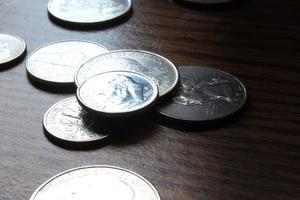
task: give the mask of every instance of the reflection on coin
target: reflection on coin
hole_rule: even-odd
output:
[[[131,171],[117,167],[101,165],[97,165],[93,166],[88,166],[72,169],[64,172],[53,177],[41,185],[33,194],[29,200],[96,200],[100,199],[107,200],[161,200],[158,193],[151,183],[141,176]]]
[[[4,34],[0,34],[0,65],[9,63],[10,62],[15,60],[20,57],[24,53],[26,49],[26,45],[23,39],[19,38],[20,37]]]
[[[180,80],[180,88],[176,95],[168,102],[166,102],[159,107],[158,111],[162,114],[169,117],[181,120],[190,121],[206,121],[220,119],[230,115],[240,110],[246,102],[246,90],[242,83],[236,78],[230,74],[213,68],[193,66],[185,66],[179,68]]]
[[[74,82],[74,75],[79,66],[88,60],[100,54],[108,52],[106,48],[96,43],[85,41],[71,41],[62,41],[49,44],[38,49],[29,57],[26,63],[26,68],[30,76],[38,80],[44,81],[48,83],[73,84]]]
[[[46,133],[53,137],[62,141],[69,142],[78,143],[95,142],[103,139],[109,136],[104,133],[99,133],[99,131],[94,130],[95,127],[91,121],[84,121],[84,115],[86,114],[78,103],[76,97],[72,97],[63,100],[55,104],[48,110],[44,116],[43,123]]]
[[[234,1],[232,0],[184,0],[182,1],[196,3],[207,4],[211,4],[226,3]]]
[[[48,12],[54,17],[67,22],[76,23],[86,24],[99,23],[109,21],[119,17],[127,13],[131,8],[131,0],[49,0],[48,7]]]
[[[126,115],[131,114],[146,108],[152,104],[156,98],[158,94],[158,90],[156,84],[150,79],[142,75],[130,72],[113,71],[115,72],[108,72],[99,74],[92,77],[85,81],[77,90],[77,97],[82,106],[89,110],[104,114],[110,114],[111,116]]]
[[[159,96],[165,95],[174,89],[178,81],[178,72],[174,64],[167,59],[159,55],[152,53],[144,51],[138,50],[119,50],[113,51],[103,54],[91,59],[81,66],[78,70],[75,75],[75,82],[78,87],[83,81],[96,74],[104,72],[113,71],[119,71],[117,70],[136,72],[144,75],[154,80],[157,85],[159,89]]]

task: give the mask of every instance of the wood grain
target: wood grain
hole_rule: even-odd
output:
[[[0,32],[20,35],[27,43],[28,54],[38,47],[47,43],[67,39],[79,39],[90,40],[101,43],[111,49],[121,49],[130,48],[147,50],[163,55],[178,65],[202,65],[215,67],[233,74],[243,81],[247,89],[249,100],[247,108],[240,116],[219,126],[194,129],[185,125],[175,125],[157,116],[147,118],[144,128],[126,131],[126,136],[91,150],[77,150],[67,149],[52,143],[44,136],[41,122],[44,114],[48,108],[56,102],[74,94],[40,89],[31,84],[26,75],[24,61],[10,68],[0,71],[0,200],[27,200],[38,186],[52,176],[70,168],[93,164],[115,165],[132,170],[144,176],[156,187],[163,200],[230,200],[234,199],[253,200],[293,200],[300,199],[300,78],[300,2],[295,0],[286,1],[278,0],[255,0],[241,1],[239,4],[217,9],[201,7],[197,9],[188,8],[170,0],[151,1],[147,0],[133,0],[133,14],[123,22],[103,27],[80,29],[61,26],[48,18],[47,9],[47,1],[34,0],[30,1],[13,0],[0,2]]]

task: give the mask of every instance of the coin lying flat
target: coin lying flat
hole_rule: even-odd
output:
[[[99,131],[94,130],[94,126],[91,121],[84,121],[83,116],[84,118],[85,112],[82,108],[78,103],[76,97],[70,97],[59,102],[55,104],[50,108],[48,110],[44,116],[43,121],[43,125],[45,129],[47,134],[48,134],[56,139],[66,142],[77,143],[86,143],[99,141],[109,136],[105,133],[99,133]]]
[[[33,52],[31,56],[27,59],[26,66],[27,71],[32,78],[49,83],[62,84],[74,84],[74,75],[79,66],[88,60],[100,54],[108,52],[107,48],[106,48],[99,44],[91,42],[85,41],[81,41],[71,40],[69,41],[61,41],[49,44],[40,48]]]
[[[137,50],[118,50],[116,51],[112,51],[108,53],[100,55],[96,57],[91,59],[82,65],[78,70],[75,75],[75,82],[77,86],[78,86],[87,79],[92,76],[96,74],[111,71],[120,71],[118,70],[136,72],[144,75],[154,80],[157,85],[159,89],[159,97],[163,96],[167,94],[173,90],[177,84],[178,80],[178,73],[177,69],[174,64],[167,59],[159,55],[145,51]]]
[[[130,11],[131,7],[131,0],[50,0],[48,4],[48,12],[54,17],[67,22],[75,23],[88,24],[99,23],[109,21],[124,15]]]
[[[97,199],[109,200],[161,200],[158,193],[151,183],[141,176],[131,171],[117,167],[111,166],[97,165],[95,166],[87,166],[73,169],[66,171],[51,178],[40,186],[33,194],[29,200],[55,200],[53,199],[62,200],[99,200]]]
[[[230,74],[213,68],[194,66],[185,66],[179,68],[180,80],[180,88],[173,98],[161,105],[158,109],[159,112],[164,115],[171,118],[187,121],[205,121],[221,119],[238,111],[243,107],[246,101],[246,90],[242,83],[237,78]]]
[[[5,34],[0,34],[0,65],[6,64],[15,60],[21,56],[22,56],[26,49],[26,45],[24,41],[24,40],[19,37]]]
[[[128,115],[134,113],[138,111],[144,110],[150,106],[156,99],[158,94],[158,90],[156,84],[149,78],[142,75],[136,73],[128,72],[115,71],[113,72],[108,72],[99,74],[92,77],[85,81],[81,85],[77,90],[77,97],[80,104],[88,110],[103,114],[107,114],[113,116],[124,115]]]

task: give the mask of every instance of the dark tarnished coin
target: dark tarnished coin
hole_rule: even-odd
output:
[[[89,110],[96,112],[100,114],[106,114],[111,116],[128,115],[134,113],[138,111],[144,110],[150,106],[154,101],[157,97],[158,91],[156,84],[149,78],[139,74],[128,72],[115,71],[113,72],[108,72],[99,74],[92,77],[85,81],[77,90],[77,97],[81,105]]]
[[[33,194],[29,200],[97,200],[101,199],[106,200],[160,200],[160,197],[158,193],[151,183],[141,176],[131,171],[119,167],[100,165],[93,166],[87,166],[68,170],[57,175],[51,178],[41,185]]]
[[[63,100],[55,104],[48,110],[44,116],[43,121],[43,125],[45,129],[47,134],[54,138],[65,142],[78,143],[84,143],[95,142],[103,139],[109,136],[105,133],[99,133],[99,131],[94,130],[94,126],[91,121],[85,121],[83,118],[86,112],[82,108],[78,103],[76,97],[72,97]]]
[[[20,57],[24,53],[26,49],[26,45],[24,41],[24,40],[19,37],[5,34],[0,34],[0,65],[6,64],[15,60]]]
[[[79,66],[88,60],[100,54],[108,52],[106,48],[99,44],[91,42],[85,41],[81,41],[71,40],[69,41],[61,41],[49,44],[38,49],[28,58],[26,64],[26,68],[30,76],[38,80],[44,81],[48,83],[63,84],[74,84],[74,75]]]
[[[120,17],[129,12],[131,8],[131,0],[49,0],[48,7],[48,12],[54,17],[66,22],[85,24],[89,24],[98,23],[109,21]]]
[[[235,77],[230,74],[213,68],[193,66],[185,66],[179,68],[180,80],[180,89],[171,100],[162,104],[158,109],[159,112],[164,115],[176,119],[188,121],[205,121],[221,119],[238,111],[242,108],[246,101],[246,90],[242,83]]]
[[[159,95],[160,97],[165,95],[174,89],[178,81],[178,73],[177,69],[174,64],[167,59],[159,55],[152,53],[144,51],[138,50],[119,50],[115,51],[112,51],[108,53],[100,55],[96,57],[91,59],[82,65],[78,70],[75,75],[75,82],[78,87],[83,81],[96,74],[104,72],[113,71],[127,71],[139,73],[151,78],[157,84],[159,91]]]

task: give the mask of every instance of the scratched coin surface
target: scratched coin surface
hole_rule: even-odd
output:
[[[27,72],[29,73],[30,77],[35,79],[49,83],[60,84],[74,84],[74,75],[79,66],[88,60],[100,54],[108,52],[108,49],[101,45],[93,42],[85,41],[70,40],[68,41],[61,41],[49,44],[40,48],[33,52],[27,60],[26,65]]]
[[[145,76],[135,73],[131,72],[113,71],[115,72],[108,72],[99,74],[92,77],[85,81],[77,90],[77,97],[81,105],[87,109],[91,111],[97,112],[99,114],[107,114],[111,116],[126,115],[132,114],[142,110],[146,110],[156,99],[158,94],[158,90],[156,84],[149,78]]]
[[[175,95],[168,101],[159,106],[158,111],[165,116],[186,121],[205,121],[221,119],[230,115],[240,110],[244,105],[246,101],[246,90],[242,83],[237,78],[230,74],[217,69],[197,66],[184,66],[179,68],[180,80],[180,87]]]
[[[99,23],[109,21],[122,16],[129,12],[131,8],[131,0],[50,0],[48,3],[48,12],[53,16],[63,21],[74,23],[88,24]]]
[[[0,34],[0,65],[6,64],[15,60],[21,56],[22,56],[26,49],[26,45],[24,41],[24,40],[17,36],[10,35],[4,34]]]
[[[178,80],[178,73],[177,69],[173,63],[167,59],[157,54],[145,51],[137,50],[118,50],[116,51],[112,51],[108,53],[103,54],[91,59],[82,65],[78,70],[75,75],[75,82],[77,86],[90,77],[96,74],[111,71],[127,71],[139,73],[151,78],[157,84],[159,91],[159,96],[163,96],[167,94],[173,90],[177,84]]]
[[[46,132],[48,134],[56,139],[66,142],[78,143],[82,143],[95,142],[103,139],[109,136],[104,131],[100,132],[101,129],[99,129],[100,125],[95,126],[93,123],[93,120],[85,120],[87,114],[78,103],[76,97],[70,97],[59,102],[55,104],[50,108],[48,110],[44,116],[43,121],[43,125]]]
[[[160,200],[160,196],[152,184],[143,177],[129,170],[113,166],[97,165],[92,166],[87,166],[71,169],[61,173],[51,178],[41,185],[33,194],[29,200],[108,200]]]

